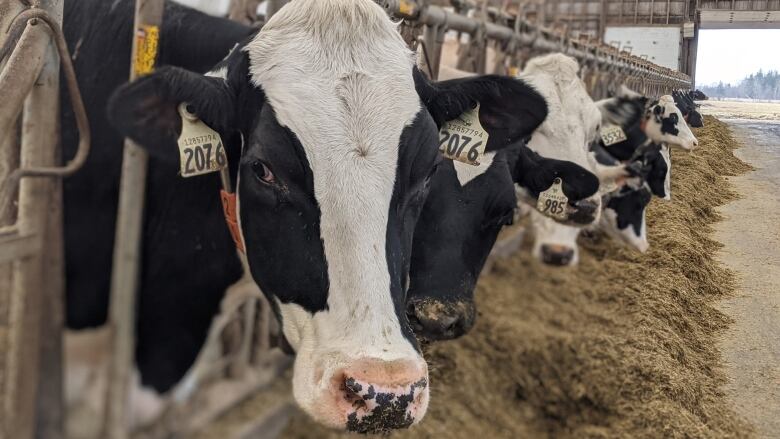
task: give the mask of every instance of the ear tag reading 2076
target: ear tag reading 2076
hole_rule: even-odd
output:
[[[627,140],[627,136],[621,127],[617,125],[606,125],[601,128],[600,133],[602,139],[605,146],[610,146]]]
[[[220,171],[227,167],[227,159],[220,135],[187,110],[185,103],[179,106],[178,110],[182,120],[182,130],[178,142],[180,157],[180,175],[185,178],[207,174]]]
[[[562,189],[562,180],[557,177],[551,187],[545,191],[539,194],[537,205],[537,210],[546,216],[562,220],[567,220],[567,210],[566,208],[568,200]]]
[[[479,112],[480,106],[478,103],[475,108],[465,112],[456,119],[444,123],[440,131],[440,150],[444,156],[450,159],[460,161],[475,166],[479,165],[479,159],[484,153],[488,140],[489,136],[482,126],[479,120]]]

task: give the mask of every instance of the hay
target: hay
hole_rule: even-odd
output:
[[[653,200],[649,212],[650,251],[644,255],[635,254],[596,234],[581,238],[583,252],[580,267],[567,270],[544,267],[530,257],[527,246],[513,257],[496,263],[494,273],[481,279],[477,289],[479,315],[474,330],[461,340],[431,346],[425,352],[431,368],[432,401],[426,419],[414,429],[392,435],[399,438],[455,437],[459,438],[538,437],[571,438],[735,438],[752,436],[752,429],[728,407],[721,390],[724,380],[715,338],[730,323],[727,317],[713,307],[715,301],[734,290],[733,276],[713,259],[719,244],[711,239],[711,224],[719,220],[714,208],[734,198],[725,177],[748,171],[749,167],[731,155],[737,145],[726,125],[707,116],[706,128],[696,131],[702,147],[692,153],[673,153],[673,201]],[[282,437],[289,438],[333,438],[343,436],[321,429],[301,413]]]

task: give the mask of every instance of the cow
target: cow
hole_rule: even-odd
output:
[[[524,139],[538,123],[538,94],[530,86],[514,79],[489,76],[436,84],[426,82],[389,17],[371,0],[297,0],[286,5],[256,33],[251,34],[221,62],[209,67],[203,58],[176,64],[160,56],[163,62],[188,68],[166,66],[118,89],[105,101],[127,72],[132,25],[127,1],[107,2],[84,0],[72,4],[69,38],[98,144],[82,172],[65,183],[68,323],[71,327],[91,327],[104,323],[122,136],[131,138],[149,153],[150,161],[138,311],[136,360],[142,383],[158,392],[168,392],[191,366],[226,287],[243,275],[236,245],[245,251],[251,276],[271,302],[285,337],[297,354],[293,374],[293,396],[305,412],[324,425],[359,432],[376,432],[411,426],[423,417],[429,401],[427,367],[407,319],[404,299],[413,233],[439,159],[439,130],[443,124],[479,106],[479,118],[488,135],[487,150],[499,150]],[[177,139],[186,121],[198,121],[221,137],[235,199],[235,237],[227,229],[220,196],[221,181],[217,174],[181,179]],[[192,44],[194,56],[220,34],[219,26],[204,26]],[[162,30],[162,45],[173,28],[187,24],[169,16]],[[63,134],[65,154],[73,154],[76,137]],[[106,126],[103,108],[114,131]]]
[[[627,176],[626,168],[622,166],[611,166],[599,163],[590,151],[590,145],[597,141],[602,119],[601,112],[589,96],[585,87],[578,75],[579,65],[573,58],[560,54],[553,54],[534,58],[529,61],[520,77],[536,87],[545,98],[550,108],[550,113],[544,123],[535,132],[528,144],[531,149],[546,157],[569,160],[593,171],[601,181],[609,186],[617,178]],[[581,229],[557,223],[531,210],[531,227],[534,233],[533,255],[545,263],[558,266],[568,266],[576,264],[578,260],[578,251],[576,241]]]
[[[687,150],[692,150],[698,147],[698,141],[690,129],[680,111],[677,107],[672,96],[668,95],[664,95],[655,101],[651,101],[648,105],[645,121],[645,132],[654,142],[666,144],[671,147],[677,147]]]
[[[644,253],[649,247],[646,230],[646,209],[654,195],[664,198],[669,192],[667,185],[668,168],[667,163],[661,152],[661,146],[650,141],[646,141],[637,148],[632,156],[626,161],[635,164],[639,164],[640,178],[633,179],[632,183],[603,192],[603,210],[600,222],[597,228],[615,240]],[[608,165],[616,165],[622,162],[600,145],[593,145],[593,150],[599,162]]]
[[[529,149],[523,140],[500,150],[487,151],[477,167],[452,160],[443,160],[432,181],[430,196],[426,201],[416,228],[413,242],[409,289],[407,293],[407,311],[410,322],[418,338],[427,341],[454,339],[468,332],[473,325],[476,312],[473,297],[476,283],[501,228],[512,222],[517,204],[515,185],[520,188],[526,198],[535,202],[540,192],[549,188],[557,178],[561,179],[563,192],[576,210],[570,222],[581,227],[593,223],[598,217],[598,198],[594,199],[600,182],[592,172],[572,162],[545,158]],[[475,75],[442,65],[439,78],[457,81]],[[547,104],[540,96],[536,108],[539,124],[547,115]]]
[[[708,96],[700,90],[698,89],[694,89],[696,90],[689,91],[688,93],[691,98],[695,101],[700,100],[709,100]]]
[[[671,93],[675,103],[675,104],[681,112],[685,121],[692,127],[697,128],[703,127],[703,121],[702,116],[696,109],[696,105],[688,93],[680,90],[676,90]]]
[[[466,333],[474,324],[475,310],[473,296],[476,283],[501,228],[512,223],[517,202],[515,191],[516,184],[534,199],[558,178],[562,181],[562,190],[570,201],[586,199],[576,205],[578,210],[572,223],[581,226],[591,224],[596,218],[598,204],[592,198],[599,188],[599,181],[593,173],[571,162],[544,158],[527,148],[522,141],[498,151],[489,151],[477,167],[450,160],[442,161],[433,179],[430,194],[426,201],[416,228],[413,241],[409,289],[407,293],[407,314],[417,336],[428,341],[456,338]],[[539,109],[547,108],[543,101],[539,101]]]
[[[605,193],[603,199],[604,211],[598,228],[614,239],[644,253],[649,247],[646,234],[645,211],[653,195],[666,199],[670,198],[670,163],[667,148],[651,140],[644,131],[646,110],[649,100],[624,87],[617,97],[596,102],[602,114],[602,126],[619,126],[626,139],[606,145],[603,139],[592,148],[598,160],[604,164],[630,163],[637,164],[642,178],[630,185]]]
[[[63,27],[90,123],[93,147],[82,170],[64,181],[64,225],[66,288],[66,324],[72,330],[65,339],[84,344],[79,338],[95,340],[90,334],[106,323],[122,154],[122,135],[109,126],[106,113],[108,97],[128,78],[133,31],[134,1],[73,0],[64,3]],[[205,217],[203,227],[213,227],[213,233],[200,233],[190,225],[180,223],[172,233],[160,213],[213,208],[221,204],[211,196],[189,200],[176,200],[153,185],[148,197],[143,252],[142,292],[139,296],[136,341],[136,365],[144,377],[131,397],[145,402],[132,413],[140,425],[159,412],[149,408],[161,405],[135,395],[155,395],[169,390],[195,359],[227,285],[241,278],[241,264],[232,256],[235,252],[222,219],[216,216],[211,224]],[[223,19],[209,16],[171,2],[164,4],[164,22],[160,29],[158,64],[178,65],[195,72],[205,72],[222,59],[237,43],[253,34],[255,29]],[[63,84],[61,98],[63,103],[61,116],[63,157],[72,157],[76,150],[78,135],[68,93]],[[101,366],[87,358],[72,354],[67,365],[67,378],[92,373]],[[71,400],[83,397],[78,380],[67,380]],[[229,255],[218,262],[204,264],[205,250]],[[153,159],[150,165],[150,181],[159,180],[160,164]],[[179,283],[176,278],[186,271],[186,263],[199,264],[186,280]],[[188,300],[183,291],[192,286],[197,301]],[[92,347],[98,349],[109,344],[103,343]],[[170,185],[181,183],[175,178]]]

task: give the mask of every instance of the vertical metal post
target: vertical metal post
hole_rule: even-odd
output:
[[[62,201],[62,179],[52,178],[41,182],[47,185],[49,193],[48,202],[40,212],[43,216],[41,233],[45,244],[41,262],[42,266],[41,296],[39,306],[41,317],[39,347],[40,351],[39,384],[37,392],[37,417],[35,437],[41,439],[60,439],[64,437],[64,424],[63,335],[65,311],[64,303],[65,283]],[[34,130],[48,146],[45,150],[46,162],[52,165],[60,165],[60,89],[59,85],[60,71],[60,59],[52,42],[45,56],[45,64],[31,95],[30,99],[35,101],[39,108],[32,108],[35,120],[23,123],[26,137]],[[49,1],[47,11],[62,25],[63,0]]]
[[[145,151],[128,140],[124,149],[111,283],[110,322],[113,338],[105,421],[103,438],[122,439],[129,437],[128,426],[128,387],[134,362],[135,311],[141,264],[141,245],[145,198],[147,167],[148,158]],[[136,0],[130,79],[134,79],[141,75],[151,73],[156,59],[163,13],[164,0]]]
[[[40,374],[41,356],[41,341],[60,334],[42,333],[42,325],[49,316],[44,313],[41,305],[58,291],[47,291],[46,277],[59,275],[43,271],[45,249],[13,262],[11,273],[6,268],[0,281],[4,288],[0,293],[8,296],[4,306],[3,326],[7,326],[0,366],[2,385],[0,413],[0,436],[25,439],[34,437],[36,422],[48,422],[47,417],[40,418],[36,411],[36,398],[39,394],[56,395],[59,389],[43,389],[41,383],[59,386],[59,381],[56,377],[45,377]],[[34,66],[25,77],[13,76],[19,73],[4,69],[1,77],[17,85],[17,96],[22,98],[27,94],[21,114],[21,145],[19,160],[20,166],[51,166],[56,164],[56,145],[58,141],[58,94],[59,65],[46,25],[30,21],[27,25],[16,52]],[[55,200],[52,196],[53,183],[47,179],[35,178],[23,180],[20,185],[15,229],[19,236],[32,236],[46,245],[49,239],[55,240],[62,237],[48,235],[47,211]],[[62,21],[62,0],[43,0],[37,5],[57,21]],[[0,2],[4,12],[0,20],[4,25],[19,12],[19,2]],[[15,145],[16,138],[6,139],[5,146]],[[13,212],[4,212],[5,219],[13,221]],[[18,132],[15,128],[0,134],[4,135]],[[13,115],[10,126],[18,126]],[[56,412],[62,407],[57,404],[51,409]]]

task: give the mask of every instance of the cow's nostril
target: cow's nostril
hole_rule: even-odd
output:
[[[407,304],[407,311],[410,324],[417,337],[425,341],[434,341],[455,339],[465,334],[472,326],[475,312],[473,304],[465,301],[452,303],[439,301],[434,299],[429,299]]]
[[[569,248],[565,248],[561,246],[543,245],[541,250],[542,260],[545,264],[556,266],[567,266],[571,264],[574,258],[574,250]]]

